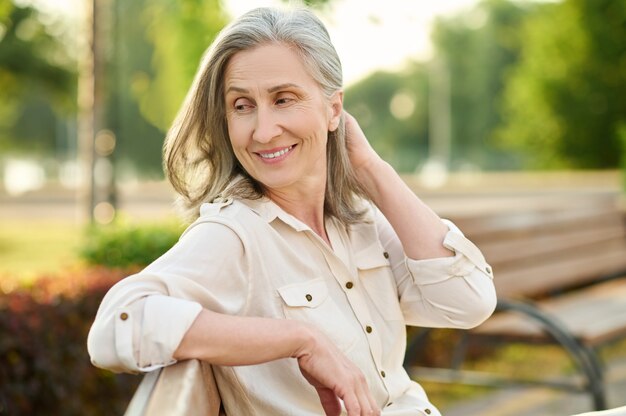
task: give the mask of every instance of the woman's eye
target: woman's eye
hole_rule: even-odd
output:
[[[237,99],[239,100],[236,100],[233,106],[233,107],[235,110],[236,111],[244,111],[248,110],[251,106],[251,105],[247,100],[241,99]]]
[[[276,104],[279,105],[284,105],[289,103],[293,101],[293,98],[291,97],[281,97],[276,100]]]

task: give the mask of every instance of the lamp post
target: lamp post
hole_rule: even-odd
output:
[[[451,142],[451,119],[450,96],[450,77],[448,65],[443,57],[435,57],[431,63],[429,69],[429,146],[428,159],[421,171],[421,180],[424,185],[431,188],[436,188],[444,185],[447,180],[450,164]]]
[[[78,125],[79,159],[83,176],[80,199],[89,222],[108,223],[115,217],[116,195],[113,157],[116,143],[115,132],[109,127],[108,106],[107,71],[113,45],[110,41],[115,14],[112,0],[84,0],[84,13],[82,33],[81,56],[79,64],[78,105]]]

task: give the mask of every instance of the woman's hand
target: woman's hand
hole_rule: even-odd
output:
[[[324,335],[315,330],[309,341],[296,356],[301,372],[308,382],[316,389],[325,412],[326,416],[339,416],[341,412],[341,399],[344,403],[348,416],[380,415],[380,409],[377,405],[370,391],[363,373]]]
[[[383,161],[371,146],[356,119],[350,114],[344,111],[345,125],[346,143],[351,163],[354,170],[358,175],[359,170],[369,167],[375,162]]]

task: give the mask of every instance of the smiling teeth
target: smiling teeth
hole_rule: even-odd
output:
[[[289,147],[273,153],[259,153],[260,156],[265,159],[272,159],[283,155],[289,152],[289,151],[293,149],[293,145]]]

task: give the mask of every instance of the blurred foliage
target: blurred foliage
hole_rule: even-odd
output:
[[[0,0],[0,92],[0,151],[17,150],[43,153],[55,151],[59,143],[66,141],[66,119],[74,114],[76,107],[75,101],[76,77],[74,61],[57,33],[60,23],[46,19],[33,7],[16,5],[11,0]]]
[[[450,81],[450,91],[449,102],[452,120],[451,131],[452,150],[451,159],[451,167],[475,166],[484,169],[509,169],[517,164],[515,154],[503,152],[489,140],[493,130],[504,121],[498,111],[507,71],[516,64],[521,46],[524,40],[520,33],[520,27],[536,6],[504,0],[483,0],[469,12],[437,20],[432,37],[438,59],[442,60]]]
[[[88,264],[114,267],[145,266],[157,259],[175,244],[184,229],[182,224],[173,221],[164,223],[146,224],[129,223],[119,220],[111,224],[91,227],[87,233],[87,241],[81,252],[81,256]]]
[[[322,10],[326,8],[333,3],[333,0],[300,0],[300,2],[303,6],[312,8]],[[289,4],[294,4],[297,3],[293,0],[282,0],[284,3]]]
[[[544,5],[524,23],[521,34],[524,40],[519,63],[511,72],[505,95],[503,112],[506,121],[499,132],[499,138],[510,147],[525,152],[527,166],[543,168],[605,168],[619,166],[620,148],[619,129],[626,119],[626,2],[610,0],[567,0],[560,3]]]
[[[451,115],[451,146],[450,165],[451,169],[586,168],[616,168],[620,162],[620,128],[626,121],[626,2],[609,0],[564,0],[556,3],[516,0],[481,0],[470,10],[436,20],[432,34],[437,64],[414,62],[398,73],[376,73],[346,89],[345,107],[356,115],[375,148],[400,171],[412,171],[424,164],[429,154],[429,103],[434,93],[443,94],[432,81],[433,76],[449,78],[449,104]],[[116,164],[130,167],[146,176],[161,176],[161,150],[163,138],[192,80],[203,51],[228,20],[220,0],[116,0],[111,2],[108,42],[106,126],[117,133]],[[63,39],[37,10],[9,0],[0,0],[0,121],[0,148],[42,149],[58,153],[65,148],[73,126],[64,119],[75,110],[75,76],[70,55],[63,47]],[[325,13],[332,10],[333,0],[310,0],[300,2]]]
[[[0,415],[89,415],[122,414],[141,378],[130,375],[118,375],[96,368],[91,364],[85,347],[88,332],[102,298],[111,286],[130,271],[95,269],[66,271],[63,276],[43,276],[31,288],[22,288],[7,292],[0,290],[0,387]]]
[[[202,55],[218,32],[228,21],[219,0],[136,0],[131,2],[118,0],[113,3],[115,7],[113,30],[111,41],[114,54],[110,57],[109,70],[112,95],[109,97],[108,118],[112,130],[117,132],[117,149],[118,161],[132,165],[145,174],[152,176],[161,176],[161,150],[164,136],[175,116],[191,83]]]
[[[626,34],[626,3],[607,0],[567,0],[556,3],[542,3],[501,0],[483,0],[468,12],[440,19],[436,23],[432,34],[437,60],[441,62],[449,80],[449,103],[451,115],[451,169],[456,170],[479,168],[494,170],[528,168],[616,168],[621,156],[619,131],[626,119]],[[397,168],[406,172],[423,163],[428,154],[428,95],[434,93],[431,81],[434,66],[415,64],[404,72],[391,74],[374,74],[346,91],[346,108],[358,116],[374,147]],[[389,107],[390,97],[402,92],[415,98],[416,108],[410,119],[397,121]]]
[[[158,69],[144,84],[135,89],[142,113],[152,124],[164,131],[168,129],[179,108],[195,74],[201,57],[220,29],[228,22],[221,10],[219,0],[151,1],[145,3],[140,22],[145,26],[146,36],[154,47],[152,62],[153,68]]]
[[[396,73],[376,73],[347,89],[345,107],[356,116],[376,150],[400,171],[413,171],[425,163],[429,155],[430,140],[429,129],[430,95],[434,94],[432,82],[433,77],[440,77],[442,69],[449,84],[446,100],[449,104],[451,120],[451,141],[450,168],[454,170],[465,169],[509,169],[519,166],[519,157],[509,149],[503,149],[491,139],[492,132],[503,122],[499,109],[506,74],[517,62],[522,41],[518,30],[536,6],[503,0],[483,0],[469,12],[438,19],[434,27],[432,37],[439,65],[415,62],[408,64],[404,71]]]
[[[378,72],[353,85],[346,90],[344,103],[346,110],[355,116],[377,152],[398,169],[405,171],[414,171],[420,161],[424,161],[428,147],[428,106],[427,102],[428,74],[425,65],[414,63],[401,73]]]

